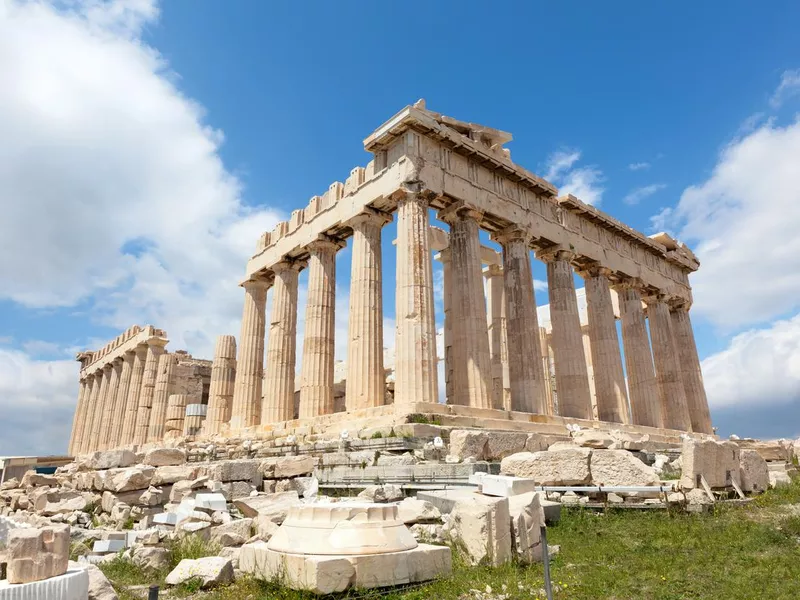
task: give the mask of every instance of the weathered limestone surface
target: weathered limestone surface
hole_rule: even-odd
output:
[[[127,404],[132,373],[133,363],[135,355],[134,351],[128,351],[122,357],[117,394],[116,395],[114,415],[110,430],[107,447],[111,448],[123,445],[122,436],[122,431],[128,408]]]
[[[592,361],[594,386],[599,420],[608,422],[629,423],[627,391],[623,372],[621,355],[608,278],[610,270],[600,267],[591,267],[580,273],[584,277],[587,300],[591,357]]]
[[[89,396],[84,418],[81,429],[80,438],[80,445],[75,448],[76,453],[83,453],[88,452],[91,446],[91,439],[94,416],[97,410],[99,391],[101,385],[102,375],[102,371],[88,376],[90,384]]]
[[[764,459],[756,450],[748,449],[740,449],[740,467],[741,489],[745,492],[765,492],[769,487],[770,482],[769,475],[769,469],[767,463]]]
[[[454,404],[484,408],[491,408],[491,361],[487,331],[487,316],[481,264],[478,213],[471,211],[457,210],[440,216],[451,224],[450,246],[451,252],[452,301],[455,319],[453,326],[453,350]]]
[[[699,440],[690,438],[684,440],[682,448],[681,461],[682,472],[680,486],[684,489],[690,489],[700,487],[699,480],[700,475],[704,476],[710,487],[715,488],[729,487],[731,479],[740,484],[740,449],[734,442],[726,441],[719,442],[712,440]]]
[[[83,421],[88,403],[89,387],[88,379],[80,379],[78,401],[73,421],[73,425],[70,438],[68,445],[68,452],[75,455],[75,446],[80,447],[81,432],[80,427]]]
[[[147,352],[142,383],[142,390],[139,399],[133,443],[139,445],[148,442],[150,422],[160,359],[165,353],[163,344],[148,343]]]
[[[541,537],[541,527],[545,525],[545,513],[542,507],[539,493],[530,492],[509,498],[509,508],[512,530],[512,544],[513,552],[517,560],[523,564],[529,564],[540,561],[542,556]]]
[[[511,393],[511,410],[541,414],[547,414],[543,365],[539,333],[539,329],[531,268],[528,238],[522,231],[514,230],[496,238],[503,244],[503,263],[508,341],[509,374]]]
[[[486,299],[491,362],[491,407],[498,409],[510,409],[510,381],[508,377],[508,363],[505,297],[503,270],[500,265],[490,265],[483,271],[487,289]],[[507,403],[505,395],[509,396]]]
[[[691,425],[686,400],[685,391],[672,330],[669,308],[661,296],[648,296],[646,299],[655,369],[659,391],[663,420],[662,426],[667,428],[688,431]]]
[[[236,341],[233,335],[222,335],[217,338],[210,385],[208,411],[204,426],[205,433],[209,435],[221,432],[224,425],[231,420],[236,373]]]
[[[264,381],[261,415],[261,424],[267,424],[290,420],[294,415],[295,368],[296,364],[296,336],[298,273],[303,264],[292,262],[281,262],[273,268],[275,275],[270,323],[270,329],[267,353],[267,363]]]
[[[172,353],[164,353],[158,358],[157,376],[150,416],[150,421],[148,429],[148,442],[156,442],[164,439],[165,427],[165,423],[167,416],[169,398],[172,394],[172,384],[173,374],[177,364],[177,357]]]
[[[684,305],[671,312],[672,330],[677,351],[692,431],[709,434],[713,433],[708,403],[704,387],[698,354],[687,306]]]
[[[128,390],[125,403],[125,408],[123,424],[120,433],[119,445],[123,446],[131,444],[133,442],[139,405],[139,400],[142,389],[142,384],[146,362],[147,352],[147,345],[140,345],[132,352],[130,357],[132,362]]]
[[[510,560],[512,549],[511,538],[512,530],[508,499],[483,496],[475,494],[470,500],[457,502],[451,514],[451,527],[450,534],[453,540],[462,544],[471,563],[475,565],[483,564],[493,566],[498,566]]]
[[[585,448],[576,448],[554,451],[522,452],[508,456],[501,461],[501,473],[514,476],[534,479],[540,485],[576,485],[587,484],[591,479],[591,475],[589,462],[592,450]]]
[[[70,545],[70,530],[68,525],[54,525],[43,529],[29,528],[13,529],[9,534],[7,556],[8,561],[7,572],[8,582],[12,584],[21,584],[38,581],[54,577],[65,573],[68,565]]]
[[[109,379],[106,391],[98,437],[98,441],[99,449],[103,450],[108,448],[111,440],[111,433],[117,414],[117,408],[116,403],[121,371],[121,359],[115,359],[111,364],[111,368],[109,372]]]
[[[262,280],[250,280],[242,284],[245,290],[245,298],[239,343],[239,351],[230,425],[231,432],[259,424],[261,418],[261,411],[264,356],[266,298],[270,284]]]
[[[184,424],[187,406],[191,401],[189,396],[182,394],[171,394],[168,399],[167,409],[164,424],[164,439],[179,437],[184,434]]]
[[[650,343],[640,294],[634,282],[626,280],[614,287],[619,299],[619,306],[631,408],[631,419],[634,424],[655,427],[662,427],[661,408],[654,370]]]
[[[308,283],[308,296],[306,308],[299,413],[300,418],[309,418],[334,412],[334,378],[336,253],[341,245],[331,240],[321,239],[307,246],[310,253]]]
[[[433,285],[429,232],[428,202],[423,196],[409,192],[398,201],[397,218],[396,330],[395,353],[395,406],[415,402],[436,402],[438,397],[437,378],[436,333],[434,316]]]
[[[349,222],[353,229],[348,340],[346,405],[347,411],[384,405],[383,319],[381,229],[392,217],[385,214],[372,211],[357,216]]]
[[[592,419],[591,397],[589,388],[587,367],[585,357],[573,277],[573,271],[570,261],[574,255],[570,251],[558,250],[540,255],[547,264],[548,284],[551,319],[553,328],[552,342],[555,359],[557,392],[560,414],[569,417]]]
[[[613,486],[643,486],[656,485],[659,479],[654,469],[643,462],[627,450],[608,450],[602,449],[592,451],[590,459],[590,468],[591,480],[594,485]]]

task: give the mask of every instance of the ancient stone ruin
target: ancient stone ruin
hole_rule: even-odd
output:
[[[573,196],[559,196],[556,187],[513,162],[507,147],[511,134],[433,113],[421,101],[402,110],[365,139],[364,146],[374,157],[365,168],[359,167],[260,238],[242,283],[245,298],[240,337],[220,336],[213,363],[166,351],[166,333],[151,326],[134,326],[98,352],[81,352],[81,384],[70,446],[72,455],[184,436],[263,436],[330,433],[428,419],[442,424],[567,435],[567,425],[620,431],[676,441],[682,433],[713,434],[689,313],[692,297],[688,276],[700,266],[690,249],[663,233],[647,237]],[[334,326],[336,253],[350,241],[352,252],[345,402],[337,402]],[[381,229],[396,216],[396,332],[383,332]],[[432,268],[435,250],[444,267],[444,355],[437,357]],[[531,277],[531,252],[547,265],[548,323],[540,324]],[[303,356],[296,356],[298,272],[309,269]],[[387,381],[383,338],[394,334],[393,376]],[[446,404],[438,398],[437,362],[445,361]],[[585,319],[580,314],[573,272],[584,278]],[[502,253],[480,245],[481,229],[502,247]],[[431,211],[450,231],[430,227]],[[270,287],[273,298],[268,322],[266,300]],[[621,320],[621,345],[615,319]]]

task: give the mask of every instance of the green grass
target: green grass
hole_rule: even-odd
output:
[[[548,528],[549,542],[562,548],[551,564],[552,579],[560,589],[555,598],[581,600],[747,600],[751,599],[792,600],[800,597],[800,479],[790,486],[771,491],[745,506],[718,506],[712,514],[688,514],[678,511],[655,510],[649,511],[610,509],[603,513],[579,508],[563,509],[561,523]],[[508,600],[535,598],[543,585],[542,564],[527,566],[508,564],[498,568],[469,566],[456,551],[452,576],[420,587],[388,590],[352,591],[338,598],[385,598],[389,600],[473,600],[478,597],[471,590],[483,592],[490,586],[494,595],[503,594]],[[210,600],[311,600],[314,595],[285,589],[277,584],[244,577],[232,585],[217,590],[197,593],[190,585],[174,591],[174,596]]]

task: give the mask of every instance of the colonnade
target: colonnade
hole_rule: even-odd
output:
[[[601,421],[711,433],[711,423],[687,307],[635,279],[618,274],[561,246],[536,248],[529,233],[515,228],[493,233],[493,239],[502,246],[502,263],[483,271],[479,236],[482,214],[458,204],[439,211],[438,218],[450,225],[450,247],[441,254],[444,270],[445,351],[447,403],[485,409],[505,408],[503,364],[507,364],[511,411],[592,420],[592,401],[573,273],[577,272],[585,281],[597,417]],[[333,388],[336,255],[342,241],[321,237],[307,245],[307,259],[284,259],[271,268],[271,276],[244,282],[245,298],[239,359],[230,419],[231,430],[289,420],[294,416],[298,271],[309,266],[309,279],[304,348],[300,366],[300,418],[333,413]],[[397,201],[396,328],[395,337],[395,406],[438,402],[436,339],[428,199],[421,194],[406,193]],[[347,411],[380,406],[384,401],[381,227],[392,218],[370,208],[347,223],[353,232],[347,364]],[[536,307],[531,267],[531,249],[547,266],[557,404],[552,402]],[[273,287],[265,371],[263,366],[267,289]],[[610,290],[615,289],[619,297],[622,340],[620,344]],[[484,290],[484,276],[487,280],[488,300]]]

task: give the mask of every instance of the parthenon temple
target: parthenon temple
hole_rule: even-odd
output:
[[[181,352],[166,352],[166,332],[151,326],[134,326],[100,351],[79,353],[81,384],[70,446],[72,454],[184,436],[266,436],[337,433],[373,424],[420,422],[420,416],[448,426],[561,433],[571,424],[675,439],[683,433],[713,434],[690,317],[692,298],[689,276],[700,264],[690,249],[663,232],[648,237],[571,195],[559,195],[556,187],[510,160],[511,134],[431,112],[421,101],[404,108],[367,137],[363,147],[374,156],[365,168],[359,167],[260,238],[243,280],[244,302],[240,336],[220,335],[212,364]],[[335,361],[336,253],[349,243],[351,254],[346,361]],[[384,331],[382,228],[395,219],[395,331]],[[443,344],[437,344],[434,260],[443,268]],[[537,309],[531,261],[546,263],[548,304]],[[298,316],[299,272],[307,268],[307,303]],[[297,352],[298,319],[304,319],[302,353]],[[394,356],[384,351],[393,335]],[[448,232],[432,224],[432,218],[450,227]],[[440,360],[445,381],[440,398]],[[577,290],[575,273],[585,284]]]

